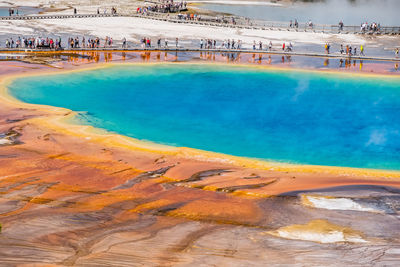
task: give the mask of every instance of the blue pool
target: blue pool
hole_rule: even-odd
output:
[[[131,137],[176,146],[183,146],[235,155],[289,163],[386,169],[400,170],[400,78],[357,76],[300,71],[283,71],[227,66],[164,64],[158,65],[123,65],[74,73],[22,78],[15,80],[9,87],[11,95],[25,102],[63,107],[81,112],[78,121]]]

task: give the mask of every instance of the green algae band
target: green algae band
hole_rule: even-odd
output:
[[[21,78],[13,82],[9,88],[12,95],[25,102],[62,107],[81,112],[79,123],[87,124],[132,137],[175,146],[183,146],[241,156],[291,163],[400,170],[400,79],[396,78],[340,75],[311,72],[266,70],[229,66],[185,65],[166,64],[162,65],[123,65],[87,71],[47,76]]]

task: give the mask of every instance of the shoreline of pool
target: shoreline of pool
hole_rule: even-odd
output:
[[[400,62],[400,57],[386,57],[372,56],[350,55],[334,53],[326,54],[327,53],[300,52],[292,51],[294,52],[258,50],[240,49],[211,49],[189,48],[175,48],[150,48],[146,49],[140,48],[128,48],[124,49],[118,48],[95,48],[91,49],[85,48],[67,49],[63,50],[45,49],[8,48],[4,49],[0,49],[0,53],[14,53],[37,54],[52,54],[65,53],[88,52],[120,52],[124,53],[131,52],[174,52],[178,53],[187,52],[192,53],[197,52],[208,53],[212,53],[253,54],[288,56],[300,56],[321,58],[334,59],[341,59],[360,60],[373,61],[396,62]]]

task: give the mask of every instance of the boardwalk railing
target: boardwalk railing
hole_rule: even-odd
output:
[[[340,34],[373,34],[378,35],[382,34],[389,35],[400,35],[400,26],[386,26],[380,27],[379,31],[361,31],[361,26],[345,26],[340,30],[338,25],[315,24],[311,27],[306,23],[299,23],[298,27],[290,27],[288,22],[267,21],[255,20],[247,20],[242,17],[231,17],[219,18],[208,16],[201,16],[201,19],[195,20],[190,20],[179,18],[178,15],[174,15],[154,12],[149,12],[146,14],[139,14],[135,13],[131,14],[86,14],[64,15],[60,14],[46,15],[5,16],[0,16],[0,21],[9,20],[27,20],[50,19],[86,18],[103,17],[139,17],[149,19],[178,23],[202,25],[220,27],[243,29],[270,30],[301,32],[331,33]],[[232,18],[234,19],[235,23],[232,23]]]
[[[112,14],[82,14],[68,15],[60,14],[44,15],[39,14],[41,15],[34,15],[14,16],[0,16],[0,20],[27,20],[48,19],[56,19],[77,18],[82,18],[101,17],[115,17],[120,16],[122,15]]]

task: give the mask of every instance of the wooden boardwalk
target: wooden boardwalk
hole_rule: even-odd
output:
[[[381,61],[400,62],[400,58],[381,57],[371,56],[362,56],[358,55],[354,56],[350,56],[345,54],[340,54],[336,53],[332,54],[315,53],[299,52],[289,52],[275,51],[257,50],[243,49],[239,50],[235,49],[203,49],[174,47],[164,48],[150,48],[146,49],[140,48],[129,48],[123,49],[115,47],[113,48],[100,48],[96,49],[80,48],[60,50],[48,49],[27,49],[23,48],[19,49],[13,48],[1,48],[0,53],[33,53],[65,53],[88,52],[174,52],[178,53],[185,52],[194,52],[217,53],[232,53],[230,54],[239,53],[262,54],[272,55],[293,56],[302,56],[311,57],[328,58],[347,59],[366,60]]]
[[[338,25],[333,25],[315,24],[312,28],[303,23],[300,23],[298,28],[290,28],[288,24],[284,22],[264,21],[253,21],[249,24],[244,22],[242,18],[236,18],[237,24],[216,22],[214,17],[202,16],[202,20],[190,20],[178,19],[177,16],[171,16],[161,13],[149,12],[148,15],[144,15],[135,13],[131,14],[87,14],[65,15],[58,14],[56,15],[36,15],[14,16],[0,16],[0,21],[25,20],[57,19],[84,18],[118,17],[136,17],[154,20],[170,22],[174,23],[203,25],[208,26],[241,29],[272,30],[298,32],[332,33],[339,34],[354,34],[377,35],[400,35],[400,27],[396,26],[390,27],[387,26],[381,27],[379,32],[370,32],[372,31],[361,32],[360,26],[345,26],[340,31]]]

